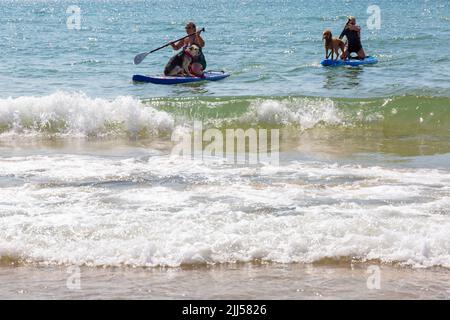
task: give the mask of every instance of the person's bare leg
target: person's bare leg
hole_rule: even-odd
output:
[[[358,53],[358,58],[361,59],[361,60],[366,58],[366,55],[364,49],[360,49],[360,51]]]
[[[342,61],[343,60],[346,60],[348,56],[348,49],[346,49],[341,56]]]
[[[192,72],[197,76],[203,76],[204,71],[201,64],[199,63],[193,63],[191,67]]]

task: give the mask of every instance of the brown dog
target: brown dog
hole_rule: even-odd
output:
[[[339,48],[343,53],[345,50],[345,43],[341,40],[337,38],[333,38],[332,33],[331,31],[327,29],[323,33],[323,40],[325,40],[325,47],[326,53],[325,58],[328,59],[331,53],[332,59],[333,60],[334,60],[334,56],[336,53],[336,61],[339,57]]]

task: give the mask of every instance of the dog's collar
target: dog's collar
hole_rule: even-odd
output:
[[[186,49],[184,52],[186,55],[192,59],[194,58],[190,52]]]

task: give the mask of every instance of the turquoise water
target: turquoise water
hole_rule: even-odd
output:
[[[114,97],[118,95],[130,95],[138,97],[204,95],[232,96],[237,95],[295,95],[339,97],[376,97],[392,95],[450,95],[450,84],[448,77],[450,66],[450,3],[444,0],[420,1],[353,1],[321,0],[317,1],[279,0],[240,1],[236,0],[199,1],[187,6],[185,1],[164,0],[142,1],[1,1],[0,24],[2,62],[0,66],[0,97],[50,94],[57,90],[80,90],[94,97]],[[150,50],[184,35],[184,22],[193,19],[198,26],[205,27],[206,55],[210,69],[231,71],[233,77],[220,83],[210,83],[196,86],[168,87],[131,84],[130,79],[133,74],[150,74],[161,73],[173,50],[167,48],[152,54],[140,66],[133,66],[132,59],[138,53]],[[355,15],[362,28],[362,41],[368,54],[376,56],[380,61],[378,66],[353,69],[324,69],[318,65],[324,54],[321,33],[326,28],[331,28],[337,37],[349,14]],[[81,10],[81,30],[68,30],[66,24],[69,14],[65,13],[69,5],[77,5]],[[369,16],[366,9],[374,3],[381,8],[381,30],[369,30],[366,21]]]

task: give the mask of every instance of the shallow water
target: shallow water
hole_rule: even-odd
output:
[[[257,265],[249,264],[224,266],[211,268],[151,269],[83,268],[79,269],[54,267],[36,268],[22,267],[0,268],[0,281],[5,284],[0,292],[0,298],[5,299],[158,299],[175,299],[179,300],[190,299],[260,299],[264,300],[281,299],[416,299],[450,299],[450,278],[448,272],[440,269],[428,270],[413,270],[389,266],[365,265],[343,265],[339,266],[319,265]],[[369,278],[376,273],[380,275],[379,283]],[[69,277],[77,273],[81,276],[75,280]]]

